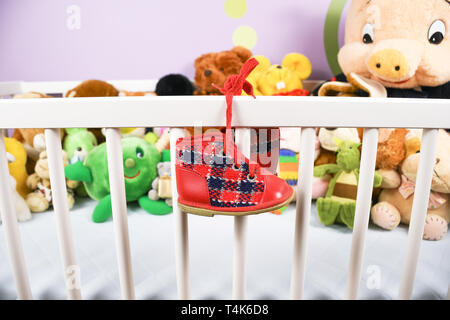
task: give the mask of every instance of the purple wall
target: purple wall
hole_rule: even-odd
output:
[[[324,52],[323,39],[323,27],[330,0],[247,0],[247,12],[242,18],[234,19],[226,15],[224,8],[225,0],[128,0],[0,0],[0,81],[25,80],[34,81],[57,80],[84,80],[89,78],[108,79],[145,79],[158,78],[167,73],[180,72],[190,77],[194,75],[193,60],[202,53],[223,50],[233,47],[232,35],[235,29],[242,25],[249,25],[257,31],[258,41],[252,52],[269,57],[273,63],[281,63],[284,54],[295,51],[307,55],[313,64],[312,79],[325,79],[331,75]],[[80,29],[67,11],[73,4],[80,8]],[[340,37],[342,41],[343,25],[341,20]]]

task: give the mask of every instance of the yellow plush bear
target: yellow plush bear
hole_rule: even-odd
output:
[[[27,154],[25,148],[22,143],[15,139],[6,137],[4,139],[6,151],[12,155],[15,160],[8,164],[9,168],[10,175],[16,180],[16,189],[19,194],[24,198],[29,192],[26,182],[28,175],[26,170]]]
[[[255,95],[262,95],[266,96],[277,95],[307,95],[307,91],[303,90],[303,85],[302,81],[306,79],[310,76],[312,69],[311,63],[304,55],[297,53],[290,53],[285,56],[281,65],[271,65],[269,59],[263,56],[255,56],[259,63],[259,64],[252,72],[247,79],[253,86]]]

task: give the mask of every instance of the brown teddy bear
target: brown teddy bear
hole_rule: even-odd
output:
[[[411,145],[406,144],[407,156],[401,165],[400,172],[396,180],[401,181],[397,188],[387,188],[382,190],[379,198],[379,202],[372,208],[371,213],[372,221],[377,225],[387,230],[391,230],[397,227],[399,223],[409,224],[410,221],[416,177],[420,157],[419,153],[413,151]],[[439,130],[438,139],[438,144],[434,169],[427,215],[423,238],[427,240],[439,240],[446,234],[450,220],[450,135],[444,130]],[[413,146],[417,146],[417,135],[412,134],[407,141]]]
[[[112,85],[106,82],[101,80],[87,80],[83,82],[74,88],[66,92],[66,98],[89,97],[100,97],[119,96],[120,91]],[[105,137],[102,132],[100,128],[90,128],[89,130],[94,134],[99,144],[105,142]]]
[[[42,212],[48,209],[52,202],[52,197],[48,164],[47,153],[48,152],[44,151],[40,153],[39,159],[36,163],[35,172],[27,178],[27,186],[32,192],[27,195],[25,199],[28,206],[32,212]],[[73,207],[75,199],[73,189],[78,188],[79,182],[70,180],[66,180],[68,189],[67,191],[69,210]],[[63,150],[63,162],[65,167],[69,164],[66,152]]]
[[[198,89],[193,93],[196,95],[219,95],[223,94],[216,88],[211,84],[214,84],[222,89],[226,80],[229,76],[238,74],[243,65],[252,55],[251,51],[241,46],[236,46],[231,50],[214,53],[210,53],[204,54],[197,58],[194,63],[195,71],[195,85]]]
[[[104,81],[100,80],[86,80],[80,84],[76,87],[70,90],[66,94],[66,98],[79,97],[97,97],[118,96],[119,92],[115,87],[108,83]]]

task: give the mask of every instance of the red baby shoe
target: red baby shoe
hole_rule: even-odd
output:
[[[179,208],[185,212],[210,216],[217,214],[239,216],[254,214],[276,210],[288,204],[293,199],[293,189],[282,179],[274,175],[259,164],[257,159],[251,161],[240,152],[234,143],[231,126],[233,96],[241,94],[242,90],[254,97],[252,85],[246,80],[249,73],[255,68],[258,63],[256,59],[252,58],[245,63],[239,74],[230,76],[225,83],[224,88],[218,88],[225,96],[227,104],[226,119],[226,132],[207,133],[195,136],[180,138],[176,144],[176,173]],[[252,157],[256,154],[277,152],[278,148],[270,142],[266,149],[253,147],[256,143],[252,141],[251,151]],[[275,138],[271,136],[267,141],[271,142]]]
[[[181,210],[190,213],[209,216],[213,216],[217,214],[237,216],[255,214],[276,210],[290,203],[293,197],[293,189],[282,179],[272,174],[257,163],[251,162],[239,151],[234,143],[230,146],[231,152],[226,148],[226,138],[225,134],[218,132],[214,134],[206,134],[188,137],[179,139],[176,144],[176,172],[178,196],[178,203]]]

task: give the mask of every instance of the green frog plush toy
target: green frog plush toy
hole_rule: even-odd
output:
[[[326,196],[322,198],[318,198],[316,204],[319,220],[325,225],[331,225],[335,223],[344,223],[348,228],[353,229],[356,201],[357,188],[359,176],[360,158],[360,153],[359,148],[361,144],[347,140],[343,141],[335,138],[338,148],[337,153],[336,164],[326,164],[314,167],[314,177],[322,177],[328,174],[334,174],[334,176],[330,181],[328,190]],[[375,173],[374,180],[374,187],[380,187],[382,179],[378,173]]]
[[[153,181],[157,175],[157,165],[161,158],[161,155],[154,145],[141,138],[135,137],[127,137],[122,139],[123,159],[124,176],[126,196],[127,202],[138,201],[141,208],[147,211],[151,201],[148,197],[147,194],[151,187]],[[104,222],[112,216],[112,211],[107,158],[106,143],[102,143],[90,151],[87,155],[84,161],[78,161],[66,167],[65,168],[65,174],[67,178],[77,181],[82,181],[88,195],[99,202],[94,210],[92,218],[94,222]]]
[[[69,164],[73,164],[79,161],[84,161],[88,154],[97,144],[97,140],[94,134],[85,128],[65,128],[66,134],[64,139],[63,148],[66,152],[69,160]],[[77,197],[86,197],[88,196],[85,189],[83,184],[81,184],[75,189]]]

